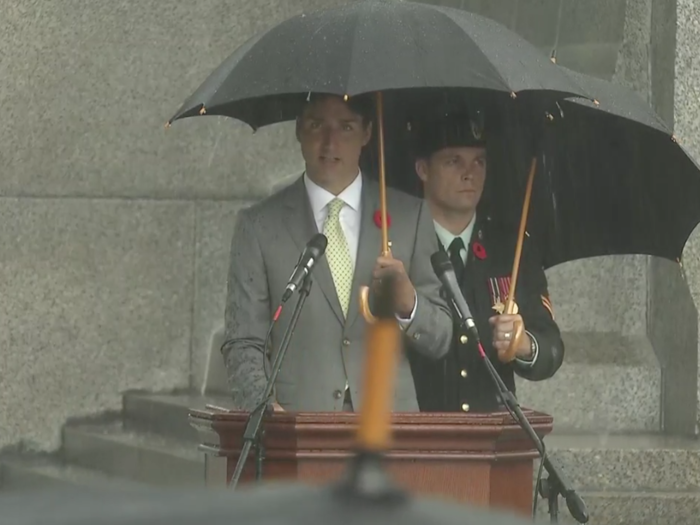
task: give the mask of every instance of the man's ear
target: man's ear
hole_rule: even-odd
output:
[[[421,181],[425,183],[428,177],[428,169],[427,160],[420,158],[415,161],[415,169],[416,173]]]
[[[295,121],[295,135],[298,141],[300,142],[300,128],[301,124],[300,119],[298,116]]]
[[[365,128],[365,137],[363,143],[363,147],[367,145],[371,139],[373,131],[373,123],[370,121]]]

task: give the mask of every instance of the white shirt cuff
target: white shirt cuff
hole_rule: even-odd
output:
[[[529,337],[532,342],[533,348],[533,356],[529,359],[515,358],[519,365],[526,367],[530,367],[534,366],[537,360],[539,353],[539,346],[537,341],[535,337],[531,333],[526,330],[526,333]]]
[[[408,319],[402,318],[397,313],[396,317],[399,323],[401,329],[405,329],[409,326],[414,319],[417,307],[417,294],[414,289],[414,306],[412,311]]]

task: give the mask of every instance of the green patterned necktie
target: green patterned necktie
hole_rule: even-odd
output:
[[[340,223],[340,213],[346,203],[337,197],[328,204],[328,215],[325,222],[323,232],[328,241],[325,253],[334,282],[338,297],[344,316],[347,317],[354,269],[347,242]]]

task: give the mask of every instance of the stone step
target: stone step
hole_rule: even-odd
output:
[[[553,415],[556,429],[571,432],[575,431],[596,432],[657,432],[660,428],[661,386],[661,371],[648,340],[638,337],[628,337],[616,334],[590,333],[570,333],[561,334],[566,346],[564,364],[554,377],[545,381],[533,382],[518,378],[516,382],[517,394],[522,406],[543,411]]]
[[[661,385],[661,372],[649,342],[644,338],[598,333],[570,333],[563,333],[566,348],[565,361],[558,373],[551,379],[539,382],[516,379],[518,396],[522,405],[549,413],[554,417],[556,429],[568,432],[654,432],[660,429]],[[234,405],[227,396],[201,396],[195,393],[159,394],[132,392],[124,396],[123,409],[126,428],[171,436],[195,442],[198,437],[186,420],[189,408],[201,408],[208,404],[230,408]]]
[[[233,404],[230,398],[211,396],[203,397],[194,393],[157,394],[145,392],[129,392],[123,396],[123,419],[124,429],[129,431],[160,435],[192,443],[198,443],[197,432],[189,425],[188,418],[189,410],[193,408],[203,409],[208,404],[229,409],[233,409]]]
[[[685,492],[636,492],[613,491],[609,492],[596,492],[580,493],[586,504],[589,516],[588,525],[697,525],[700,511],[700,492],[691,491]],[[573,525],[577,523],[571,516],[564,500],[560,498],[559,509],[559,523],[567,525]],[[547,514],[547,502],[541,500],[538,505],[537,523],[546,523],[549,518]]]
[[[545,445],[551,458],[578,491],[667,492],[691,492],[700,491],[700,441],[688,438],[676,438],[660,435],[563,435],[556,432],[545,438]]]
[[[134,482],[113,478],[95,471],[68,464],[55,457],[18,456],[14,457],[6,457],[0,460],[0,490],[4,491],[13,490],[26,490],[63,488],[70,487],[104,487],[108,488],[128,486],[139,486]]]
[[[196,444],[161,435],[130,431],[124,428],[121,422],[117,422],[95,425],[86,424],[66,426],[63,431],[63,458],[66,463],[93,470],[107,475],[159,486],[202,486],[204,482],[204,454],[198,451]]]
[[[569,435],[556,432],[545,439],[549,454],[585,499],[591,518],[589,523],[600,525],[626,524],[631,525],[647,525],[663,523],[694,524],[700,507],[700,443],[694,440],[653,435]],[[106,424],[69,426],[64,430],[64,456],[82,473],[87,467],[100,473],[157,485],[201,485],[203,481],[203,458],[192,443],[159,435],[127,430],[118,422]],[[155,406],[168,406],[175,418],[178,410],[186,412],[190,406],[198,406],[194,396],[165,396],[138,394],[144,407],[149,400]],[[560,503],[560,523],[573,523],[563,499]],[[546,519],[546,502],[539,501],[539,518]]]

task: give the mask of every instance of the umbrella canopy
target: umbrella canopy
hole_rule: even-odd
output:
[[[344,7],[323,10],[296,16],[248,40],[223,62],[185,102],[170,121],[202,114],[231,116],[255,128],[296,118],[306,95],[310,92],[352,96],[363,93],[412,88],[469,88],[489,91],[505,97],[545,94],[551,97],[586,96],[573,79],[522,38],[496,22],[462,10],[398,0],[362,0]]]
[[[668,126],[640,96],[626,87],[559,67],[596,100],[570,98],[551,102],[543,106],[524,105],[446,90],[430,99],[408,93],[387,106],[387,184],[422,197],[422,185],[415,173],[412,149],[422,122],[440,113],[463,112],[471,116],[480,115],[488,138],[488,172],[480,212],[516,231],[520,219],[529,165],[533,156],[538,158],[527,227],[530,237],[539,241],[546,268],[577,259],[624,254],[645,254],[678,261],[689,236],[700,221],[700,168],[676,140]],[[366,153],[365,168],[369,170],[377,153],[371,150]]]
[[[575,259],[600,255],[627,254],[646,254],[680,262],[687,239],[700,221],[700,168],[676,140],[669,128],[645,101],[630,89],[602,80],[569,71],[572,78],[596,98],[597,104],[579,99],[563,101],[552,111],[553,121],[544,148],[545,170],[541,173],[543,189],[550,200],[552,217],[547,233],[549,241],[545,257],[548,266]]]
[[[339,491],[337,487],[314,488],[295,484],[284,485],[271,484],[249,489],[243,489],[234,493],[224,490],[210,490],[147,489],[110,491],[94,489],[75,490],[25,491],[0,497],[0,504],[3,510],[0,523],[16,525],[278,525],[303,525],[332,523],[336,525],[412,524],[429,525],[523,525],[530,522],[497,512],[428,499],[414,499],[383,501],[366,501],[359,497]]]

